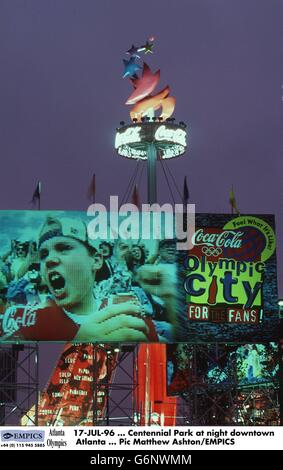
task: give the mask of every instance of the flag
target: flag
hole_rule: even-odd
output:
[[[140,208],[140,200],[138,190],[137,184],[136,183],[132,194],[132,200],[131,202],[139,208]]]
[[[183,194],[183,203],[185,206],[188,202],[189,198],[189,192],[187,184],[187,179],[186,175],[184,179]]]
[[[31,203],[35,205],[37,202],[38,206],[38,209],[40,209],[41,195],[41,183],[42,182],[38,181],[37,185],[34,191],[32,198]]]
[[[240,212],[237,206],[237,205],[233,188],[233,185],[230,191],[229,197],[229,201],[231,206],[231,211],[233,215],[234,211],[235,209],[236,214],[239,215],[240,215]]]
[[[96,179],[95,174],[94,172],[90,183],[87,194],[87,198],[93,203],[95,202],[96,182]]]

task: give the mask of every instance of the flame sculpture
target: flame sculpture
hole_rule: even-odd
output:
[[[174,97],[169,96],[170,92],[169,86],[167,86],[155,95],[150,95],[156,87],[160,78],[160,69],[153,75],[148,65],[144,62],[142,76],[139,78],[132,78],[131,80],[135,89],[126,102],[127,105],[134,105],[130,112],[131,120],[136,119],[140,122],[142,117],[154,115],[154,112],[161,108],[162,110],[160,117],[164,120],[170,117],[174,111],[176,100]]]
[[[137,72],[141,67],[134,61],[140,56],[137,56],[136,51],[140,52],[146,50],[145,46],[139,48],[133,47],[126,52],[132,56],[129,61],[124,60],[125,70],[124,77],[129,76],[134,88],[134,90],[127,100],[125,105],[134,105],[130,112],[131,120],[135,119],[139,123],[143,117],[154,117],[156,111],[161,108],[161,113],[159,117],[164,120],[170,117],[174,111],[176,99],[168,95],[171,93],[168,85],[155,95],[151,94],[155,89],[160,79],[160,70],[154,73],[153,73],[148,65],[144,62],[141,76],[137,77]],[[152,44],[148,43],[148,44],[152,49]]]

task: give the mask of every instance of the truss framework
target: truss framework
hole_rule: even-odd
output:
[[[37,342],[32,344],[19,345],[9,344],[0,346],[0,407],[1,411],[0,418],[0,425],[17,425],[23,416],[27,416],[32,405],[35,411],[29,424],[33,425],[37,425],[37,410],[38,406],[39,386],[38,374],[39,370],[39,351]]]
[[[282,405],[280,407],[280,387],[281,383],[273,382],[262,384],[240,385],[237,383],[236,362],[230,360],[227,374],[225,355],[230,354],[233,349],[234,345],[229,345],[225,353],[225,346],[216,344],[212,345],[200,345],[192,346],[192,383],[187,392],[182,394],[178,410],[177,425],[196,425],[200,426],[227,425],[243,426],[268,425],[280,425],[280,409]],[[228,380],[224,383],[204,383],[202,376],[202,366],[201,362],[207,359],[218,366],[220,374],[226,373]]]

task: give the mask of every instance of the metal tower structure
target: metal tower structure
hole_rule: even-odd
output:
[[[93,387],[93,396],[96,397],[93,402],[93,425],[100,426],[131,426],[136,424],[136,420],[135,411],[136,407],[134,399],[137,385],[136,361],[137,347],[135,344],[124,344],[116,345],[115,350],[118,354],[117,359],[114,363],[107,365],[107,376],[104,383],[105,387],[104,391],[106,400],[106,407],[102,416],[99,416],[99,403],[101,391],[101,383],[95,379]],[[99,346],[93,346],[94,361]]]
[[[157,163],[183,155],[186,151],[187,146],[186,137],[186,126],[184,122],[177,124],[172,116],[175,105],[175,98],[169,96],[170,91],[169,87],[165,87],[159,94],[151,95],[159,80],[160,72],[153,73],[144,61],[141,76],[137,77],[136,71],[140,68],[135,62],[137,56],[135,47],[128,51],[131,56],[130,61],[124,61],[125,67],[125,76],[129,76],[134,87],[134,91],[125,103],[133,106],[130,112],[131,124],[125,125],[124,121],[120,123],[121,127],[116,129],[115,146],[118,155],[138,161],[147,161],[147,202],[150,207],[157,203]],[[176,410],[175,399],[166,396],[166,360],[165,345],[148,345],[142,345],[139,351],[137,360],[138,374],[138,380],[142,381],[145,373],[145,383],[138,384],[136,416],[138,417],[137,424],[144,425],[174,423]],[[155,113],[160,107],[162,111],[158,118]],[[155,376],[157,370],[156,367],[160,367],[158,377]],[[136,51],[144,51],[143,46]],[[153,45],[148,43],[151,51]]]

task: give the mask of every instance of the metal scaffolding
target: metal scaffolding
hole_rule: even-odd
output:
[[[29,425],[37,425],[37,413],[39,390],[38,370],[39,366],[39,355],[37,343],[21,345],[1,344],[0,349],[0,408],[1,412],[0,417],[0,425],[18,425],[21,419],[26,416],[28,422],[28,412],[33,405],[35,411],[34,418],[30,418]]]
[[[138,345],[133,344],[121,344],[116,346],[119,351],[117,360],[112,367],[107,367],[107,380],[105,388],[106,400],[106,407],[103,417],[97,417],[99,395],[101,391],[101,384],[98,380],[94,380],[94,391],[93,396],[97,398],[94,402],[93,422],[97,425],[106,426],[110,425],[115,426],[130,426],[135,424],[136,416],[135,392],[138,386],[137,382],[136,359]],[[96,349],[101,346],[94,346],[94,358],[96,354]],[[112,376],[112,380],[108,380]]]
[[[178,409],[177,424],[182,425],[208,426],[219,425],[249,426],[262,425],[280,425],[280,388],[283,384],[279,381],[269,382],[262,384],[250,384],[240,385],[237,381],[236,359],[231,352],[237,347],[233,345],[211,345],[192,345],[192,383],[186,392],[182,394]],[[226,379],[223,383],[211,382],[203,380],[205,365],[208,361],[217,365],[220,374],[226,375]]]
[[[181,395],[178,406],[176,425],[185,426],[242,425],[246,426],[265,425],[280,425],[280,382],[239,386],[236,379],[236,364],[231,353],[236,345],[230,345],[228,350],[221,345],[190,345],[192,352],[192,383],[186,392]],[[21,422],[30,425],[38,425],[38,399],[39,395],[38,376],[38,344],[23,345],[0,345],[0,425],[17,425]],[[138,418],[139,410],[136,402],[138,387],[136,361],[138,346],[131,344],[121,344],[114,347],[118,355],[116,361],[109,361],[107,365],[107,375],[102,383],[97,380],[97,372],[94,366],[93,395],[93,425],[106,426],[113,425],[126,426],[139,425]],[[217,364],[220,374],[227,374],[227,367],[225,355],[230,355],[227,379],[224,383],[210,383],[202,378],[207,362]],[[103,416],[99,415],[99,401],[103,392],[106,404]],[[102,345],[93,345],[93,354],[94,360],[98,351]]]

